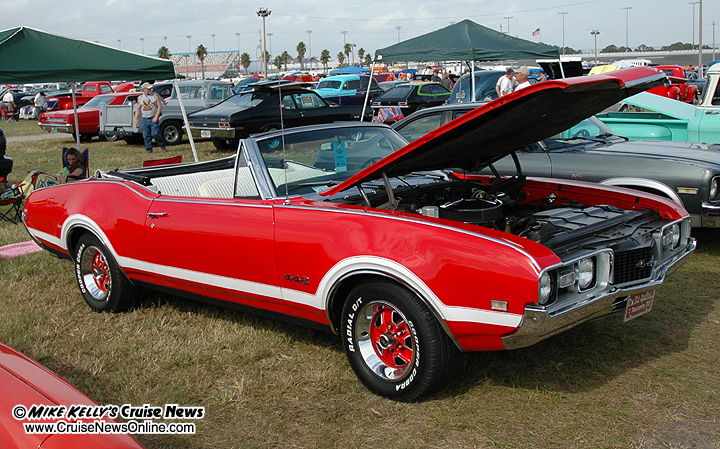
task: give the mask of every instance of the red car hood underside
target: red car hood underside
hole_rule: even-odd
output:
[[[331,195],[367,181],[381,177],[383,173],[390,177],[404,175],[412,172],[445,169],[476,171],[500,159],[516,149],[549,137],[565,130],[586,118],[629,96],[662,84],[667,76],[653,69],[642,67],[634,67],[605,74],[570,78],[541,82],[490,102],[425,135],[338,185],[321,193],[321,195]]]

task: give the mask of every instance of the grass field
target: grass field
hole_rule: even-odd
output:
[[[136,437],[149,449],[318,448],[720,448],[720,297],[719,290],[720,230],[695,231],[700,247],[688,264],[672,276],[659,291],[651,313],[625,324],[617,316],[584,325],[526,349],[506,352],[464,354],[458,375],[447,388],[424,402],[413,404],[397,403],[372,395],[354,378],[337,337],[317,331],[146,291],[141,305],[126,314],[96,314],[84,303],[75,283],[72,264],[41,252],[0,262],[0,339],[55,371],[99,403],[162,406],[167,403],[205,407],[206,416],[197,422],[197,434],[184,436],[142,435]],[[16,160],[11,182],[19,182],[26,171],[37,168],[52,172],[60,167],[59,149],[73,139],[10,143],[7,154]],[[139,166],[147,157],[141,146],[90,141],[91,169]],[[0,245],[29,240],[23,226],[0,223]],[[201,159],[221,157],[208,142],[199,143]],[[185,160],[192,160],[188,144],[170,148],[168,155],[182,154]],[[2,126],[9,137],[16,135],[12,123]]]

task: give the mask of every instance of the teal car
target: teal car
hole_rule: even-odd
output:
[[[632,140],[657,140],[720,143],[720,63],[708,68],[708,76],[703,95],[698,106],[644,92],[628,98],[623,102],[643,109],[646,112],[610,112],[598,114],[598,118],[606,124],[616,133]]]
[[[372,102],[374,98],[383,92],[376,80],[368,75],[337,75],[324,78],[318,84],[315,90],[324,100],[340,105],[362,105],[367,95],[368,97],[368,102]],[[370,91],[369,97],[367,93],[368,87],[368,82],[370,82]]]

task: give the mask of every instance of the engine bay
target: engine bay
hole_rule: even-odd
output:
[[[446,219],[480,226],[514,234],[535,241],[558,251],[576,246],[578,242],[592,246],[593,240],[605,245],[651,229],[650,222],[659,218],[659,213],[649,210],[625,210],[609,205],[586,205],[571,198],[559,197],[554,194],[530,202],[522,189],[525,179],[521,176],[503,179],[496,183],[489,185],[478,182],[463,180],[435,179],[431,182],[419,183],[406,179],[388,189],[377,183],[370,189],[365,185],[362,196],[366,204],[376,208],[399,211]]]

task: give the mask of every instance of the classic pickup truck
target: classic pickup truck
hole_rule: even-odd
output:
[[[647,92],[655,93],[670,98],[688,103],[697,103],[700,99],[700,91],[696,85],[691,84],[683,67],[676,65],[661,65],[653,67],[664,72],[667,76],[670,83],[668,86],[661,86],[650,90]]]
[[[114,91],[109,81],[89,81],[84,83],[82,89],[79,90],[76,95],[76,102],[77,106],[83,105],[96,96],[102,94],[113,93]],[[68,93],[64,93],[54,97],[48,98],[48,103],[52,100],[58,101],[56,109],[61,110],[73,109],[73,101],[71,95]]]
[[[213,106],[233,95],[230,82],[211,80],[184,80],[177,83],[186,113],[192,112]],[[104,105],[100,120],[99,135],[103,137],[116,136],[124,138],[127,143],[137,143],[141,142],[142,131],[134,123],[134,113],[135,103],[115,105]],[[166,98],[160,119],[160,130],[167,145],[179,144],[182,140],[184,123],[177,93],[174,88],[170,97]]]
[[[610,112],[598,114],[598,118],[604,122],[618,134],[633,140],[661,140],[701,142],[720,144],[720,64],[715,64],[708,69],[708,76],[702,98],[697,106],[662,97],[644,92],[624,100],[625,103],[651,111],[649,112]]]

